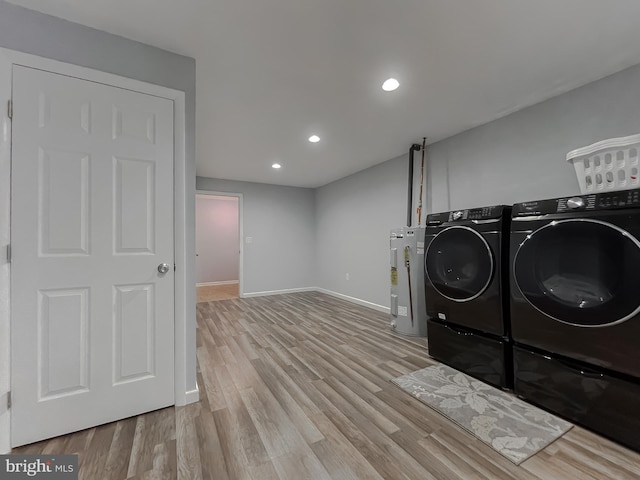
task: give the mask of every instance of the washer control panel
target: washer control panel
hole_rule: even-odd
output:
[[[640,189],[628,190],[576,196],[553,199],[518,203],[513,206],[512,216],[515,217],[541,215],[555,213],[562,213],[574,211],[586,211],[610,209],[640,207]]]
[[[635,206],[640,206],[640,189],[631,190],[601,194],[597,195],[596,208],[615,208]]]
[[[579,210],[591,210],[595,209],[596,201],[596,195],[589,195],[587,196],[578,196],[558,199],[557,203],[556,212],[562,212],[572,210],[578,211]]]
[[[467,222],[477,220],[482,220],[500,218],[507,207],[500,205],[498,206],[484,207],[460,210],[456,210],[449,212],[430,214],[427,217],[427,224],[440,224],[446,222]]]

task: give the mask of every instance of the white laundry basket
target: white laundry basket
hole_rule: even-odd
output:
[[[640,134],[623,137],[607,139],[572,151],[568,153],[566,159],[573,164],[582,194],[640,188],[639,158],[640,146]]]

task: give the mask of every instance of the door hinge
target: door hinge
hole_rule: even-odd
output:
[[[6,247],[6,257],[7,263],[11,263],[11,257],[12,253],[11,250],[11,246],[9,243]]]
[[[7,393],[7,410],[11,409],[11,391],[10,391],[8,392]]]
[[[8,108],[7,112],[9,119],[12,119],[13,115],[13,105],[12,100],[8,100]]]
[[[177,269],[175,262],[174,264],[174,272],[176,271],[176,267]]]

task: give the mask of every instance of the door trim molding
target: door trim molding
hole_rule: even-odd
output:
[[[220,192],[216,191],[196,190],[195,195],[200,195],[217,196],[234,197],[238,198],[238,215],[239,237],[239,298],[245,298],[244,291],[244,251],[243,242],[244,238],[243,223],[243,194],[241,193]],[[204,283],[199,285],[205,285]]]
[[[187,176],[186,145],[186,115],[185,92],[84,67],[7,49],[0,47],[0,94],[1,108],[6,108],[6,103],[12,96],[11,88],[12,68],[14,64],[74,77],[168,99],[174,101],[174,257],[177,268],[175,272],[174,283],[175,304],[174,311],[174,337],[175,347],[174,370],[174,400],[176,405],[184,405],[198,400],[198,390],[195,378],[187,378],[188,372],[195,369],[195,345],[186,344],[194,338],[195,320],[190,313],[195,307],[195,282],[189,277],[193,275],[193,269],[188,260],[194,261],[188,254],[192,249],[188,249],[187,211],[188,205],[187,192],[193,191],[193,180]],[[5,164],[4,158],[10,150],[10,142],[3,141],[3,132],[6,136],[6,128],[0,134],[0,172],[4,178],[5,169],[11,166]],[[11,197],[10,190],[2,189],[0,196],[0,203],[8,205]],[[9,304],[8,319],[0,318],[0,328],[3,321],[11,322],[11,308]],[[0,296],[6,294],[0,290]]]
[[[7,260],[5,253],[10,240],[10,158],[11,122],[7,115],[7,104],[11,94],[11,65],[0,58],[0,212],[0,300],[0,351],[0,399],[5,405],[4,400],[10,389],[10,314],[9,307],[10,265]],[[4,410],[0,406],[0,454],[10,452],[10,410]]]

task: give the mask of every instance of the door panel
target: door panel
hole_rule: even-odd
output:
[[[156,184],[154,162],[140,159],[134,159],[114,158],[116,177],[115,189],[116,207],[114,212],[116,228],[115,235],[115,254],[154,253],[155,209],[155,182]]]
[[[156,270],[160,263],[173,264],[173,101],[39,70],[15,66],[13,76],[12,187],[12,238],[13,254],[11,288],[12,320],[12,444],[16,446],[127,417],[173,404],[174,292],[173,268],[163,275]]]
[[[38,367],[39,389],[38,399],[41,400],[55,396],[69,395],[88,390],[88,369],[89,365],[87,340],[89,313],[89,289],[67,289],[39,291],[38,334],[38,348],[39,354]]]
[[[115,369],[114,382],[119,383],[130,381],[155,374],[154,361],[155,356],[154,333],[154,314],[153,307],[155,303],[154,284],[145,285],[129,285],[115,286],[116,310],[114,317],[115,323],[114,353]]]
[[[89,227],[89,196],[90,192],[89,177],[89,155],[77,152],[55,151],[40,149],[39,154],[38,188],[39,192],[39,214],[41,219],[39,225],[40,255],[88,255]]]
[[[112,109],[112,134],[114,139],[128,139],[152,144],[156,144],[156,114],[147,112],[132,110],[125,105],[114,105]]]

